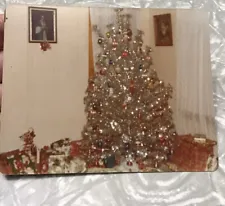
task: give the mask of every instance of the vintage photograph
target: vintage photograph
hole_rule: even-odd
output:
[[[32,43],[37,43],[46,42],[53,43],[57,43],[57,10],[54,8],[47,8],[33,7],[29,7],[29,42]]]
[[[87,173],[168,172],[214,172],[218,166],[218,145],[213,97],[210,51],[210,36],[207,12],[177,9],[137,9],[105,8],[58,8],[58,18],[72,22],[71,27],[59,25],[60,37],[60,43],[47,53],[40,52],[36,47],[27,47],[21,42],[15,41],[16,46],[7,51],[5,59],[4,98],[2,109],[0,143],[0,172],[10,175],[49,174]],[[32,28],[42,33],[32,38],[48,39],[54,36],[49,30],[53,22],[51,12],[40,9],[34,12],[35,19]],[[7,19],[9,32],[16,28],[10,22],[22,23],[12,15]],[[19,51],[25,61],[20,61],[11,54]],[[20,35],[26,40],[27,31],[23,30]],[[28,52],[34,54],[35,59],[29,59]],[[176,37],[173,45],[172,34],[172,28]],[[20,71],[20,75],[14,71],[15,66]],[[8,42],[15,39],[12,35]],[[155,45],[155,36],[157,41]]]
[[[155,15],[154,17],[154,21],[155,37],[155,45],[158,46],[171,46],[173,45],[172,26],[171,18],[171,14],[163,14],[159,15]]]

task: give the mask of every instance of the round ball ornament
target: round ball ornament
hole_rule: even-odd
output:
[[[103,42],[103,41],[100,37],[98,40],[98,44],[102,44]]]
[[[121,71],[120,67],[116,67],[115,70],[115,71],[117,74],[121,72]]]
[[[110,38],[111,34],[110,36],[110,32],[107,32],[106,34],[107,38]]]
[[[128,29],[127,34],[130,38],[132,35],[132,30],[130,29]]]

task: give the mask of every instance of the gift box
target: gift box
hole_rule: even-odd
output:
[[[7,158],[7,153],[2,153],[0,156],[0,173],[5,174],[7,174],[8,175],[13,173],[12,168],[12,167],[9,162],[8,163],[6,156]],[[11,154],[12,156],[12,153]]]
[[[60,155],[58,154],[64,154],[69,155],[70,151],[70,148],[71,142],[69,138],[64,138],[66,139],[62,139],[52,143],[50,146],[50,150],[51,148],[52,153]]]
[[[69,138],[65,138],[52,143],[50,146],[44,146],[40,151],[40,162],[38,168],[39,173],[42,174],[46,174],[50,172],[51,173],[55,173],[57,170],[60,174],[65,172],[65,162],[69,161],[69,159],[71,159],[79,154],[80,141],[76,141],[70,142]],[[55,163],[58,161],[58,164]],[[64,164],[63,166],[60,164]]]
[[[48,159],[48,173],[51,174],[60,174],[65,173],[66,165],[66,160],[65,155],[50,155]]]
[[[204,137],[201,137],[189,135],[184,135],[182,136],[177,136],[175,139],[176,144],[175,145],[174,152],[171,156],[169,160],[169,165],[173,165],[173,168],[176,168],[176,170],[183,171],[203,171],[207,170],[208,162],[209,158],[212,158],[214,155],[214,147],[216,144],[216,142],[208,139]]]
[[[1,172],[8,175],[14,174],[25,174],[29,173],[30,174],[35,173],[37,172],[36,167],[36,157],[29,154],[22,150],[17,149],[19,150],[14,150],[9,152],[3,153],[0,156],[0,165]]]
[[[39,159],[40,157],[39,162],[37,167],[38,169],[38,173],[41,174],[47,174],[48,172],[48,160],[51,153],[51,151],[49,147],[47,146],[45,146],[40,150]]]
[[[73,157],[81,155],[80,154],[80,147],[82,143],[82,140],[77,140],[79,141],[72,141],[70,147],[71,147],[70,150],[70,155]]]

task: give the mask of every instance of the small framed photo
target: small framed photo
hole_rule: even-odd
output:
[[[46,41],[50,43],[57,43],[57,10],[54,8],[31,7],[30,7],[29,8],[29,42],[32,43],[37,43],[46,42]]]
[[[154,16],[154,20],[155,38],[155,46],[173,46],[173,42],[172,27],[171,14],[164,14],[160,15],[156,15]]]

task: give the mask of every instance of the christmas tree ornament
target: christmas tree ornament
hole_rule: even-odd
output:
[[[132,30],[130,29],[127,30],[127,34],[130,38],[132,35]]]
[[[107,32],[106,34],[107,38],[110,38],[111,34],[110,36],[110,32]]]
[[[129,89],[131,94],[135,93],[134,92],[134,81],[132,80],[131,79]]]
[[[100,159],[98,163],[99,166],[103,166],[104,164],[104,163],[103,159]]]
[[[128,162],[127,160],[127,165],[129,166],[133,166],[133,162],[129,160]]]
[[[117,41],[113,41],[112,44],[112,45],[114,48],[115,51],[118,44],[118,42]]]
[[[101,74],[99,75],[104,75],[105,74],[105,70],[103,69],[101,69],[99,73]]]
[[[102,44],[103,42],[102,38],[99,38],[98,40],[98,44]]]
[[[115,70],[115,71],[117,74],[120,73],[121,70],[120,67],[116,67]]]
[[[128,56],[128,52],[126,51],[125,50],[122,54],[123,57],[127,57]]]

